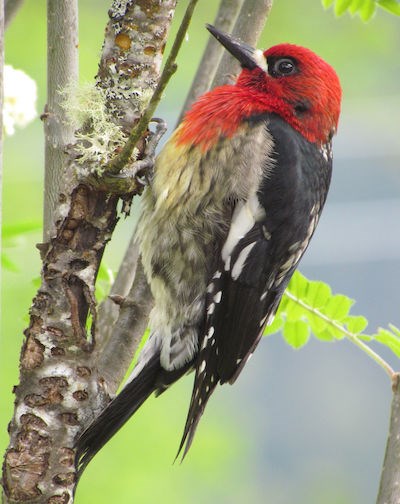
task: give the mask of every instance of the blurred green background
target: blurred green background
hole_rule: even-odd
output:
[[[173,462],[183,428],[193,378],[187,377],[158,399],[151,399],[93,461],[81,479],[76,503],[182,503],[361,504],[374,503],[384,449],[390,401],[390,386],[382,371],[345,341],[331,345],[313,341],[299,353],[288,348],[277,335],[264,340],[235,387],[218,390],[210,402],[191,451],[183,465]],[[398,19],[380,10],[368,24],[346,15],[336,20],[332,11],[324,11],[319,0],[276,0],[259,46],[264,48],[279,42],[292,42],[310,47],[330,62],[341,77],[344,93],[343,114],[335,151],[337,159],[333,184],[325,214],[310,250],[300,269],[312,278],[329,281],[335,289],[358,299],[357,310],[376,324],[399,323],[397,287],[399,283],[400,260],[398,232],[400,179],[398,170],[400,155],[398,134],[400,65],[399,51],[400,33]],[[7,444],[6,427],[13,409],[12,386],[18,382],[17,364],[29,307],[41,265],[35,245],[42,238],[38,229],[3,244],[18,271],[3,271],[0,355],[0,447],[2,454]],[[4,224],[10,226],[29,221],[34,226],[41,222],[43,177],[43,132],[39,118],[31,125],[5,140],[3,210]],[[27,72],[38,83],[38,114],[45,105],[46,63],[45,0],[27,0],[6,34],[6,62]],[[204,24],[214,19],[218,1],[200,0],[188,37],[178,59],[179,70],[171,82],[157,115],[165,117],[173,128],[207,39]],[[91,81],[95,75],[110,1],[101,0],[80,0],[80,65],[82,82]],[[134,224],[134,216],[121,223],[106,256],[106,263],[115,270]],[[172,32],[176,32],[186,1],[180,1]]]

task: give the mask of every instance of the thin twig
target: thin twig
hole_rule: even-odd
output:
[[[251,46],[256,46],[259,38],[264,28],[267,18],[272,6],[272,0],[246,0],[243,4],[233,31],[233,36],[239,38]],[[231,82],[231,75],[237,76],[241,69],[239,63],[226,51],[223,56],[212,84],[213,87]]]
[[[147,108],[137,124],[133,128],[125,145],[121,151],[106,167],[106,174],[118,174],[128,162],[137,143],[145,132],[165,89],[171,77],[177,69],[176,58],[185,37],[188,28],[196,5],[199,0],[190,0],[172,47],[167,59],[160,79]]]
[[[192,84],[177,123],[181,122],[183,116],[197,98],[202,94],[210,89],[212,83],[219,64],[224,53],[225,49],[211,34],[208,39],[208,42]],[[232,31],[236,21],[244,0],[222,0],[213,24],[218,28],[228,33]]]
[[[379,365],[380,365],[392,380],[395,372],[387,362],[362,341],[361,341],[357,335],[349,331],[343,326],[339,324],[325,315],[317,309],[310,306],[303,301],[292,294],[287,289],[284,295],[318,317],[325,322],[341,332],[344,335],[354,344],[362,350]]]

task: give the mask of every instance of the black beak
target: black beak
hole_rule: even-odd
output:
[[[240,63],[242,67],[251,70],[259,66],[254,58],[255,49],[239,40],[232,37],[232,36],[221,31],[209,24],[206,24],[206,27],[209,31]]]

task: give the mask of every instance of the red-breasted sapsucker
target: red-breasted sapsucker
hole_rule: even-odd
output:
[[[179,451],[187,452],[206,404],[218,383],[234,382],[259,342],[265,328],[272,321],[284,291],[316,228],[328,191],[332,165],[331,140],[336,131],[340,111],[341,89],[338,77],[332,67],[308,49],[290,44],[277,45],[263,52],[252,48],[209,25],[210,31],[241,64],[243,69],[235,84],[218,87],[198,99],[157,158],[153,178],[143,197],[142,212],[138,229],[142,259],[155,302],[149,321],[151,333],[129,380],[121,392],[78,439],[77,452],[80,467],[84,467],[93,456],[153,392],[160,393],[188,371],[195,370],[193,393]]]

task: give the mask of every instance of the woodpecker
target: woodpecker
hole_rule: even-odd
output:
[[[129,379],[123,389],[83,433],[77,443],[78,466],[82,469],[154,391],[158,395],[187,372],[195,370],[193,391],[178,455],[183,449],[183,458],[191,445],[195,431],[207,403],[218,384],[234,383],[257,346],[266,326],[272,322],[284,291],[316,228],[329,188],[332,165],[331,137],[336,133],[340,111],[341,85],[333,68],[309,49],[285,43],[261,52],[209,25],[208,30],[240,62],[242,70],[235,83],[218,87],[200,97],[194,104],[157,158],[153,177],[143,197],[142,210],[137,232],[143,265],[154,297],[154,307],[150,316],[150,336]]]

